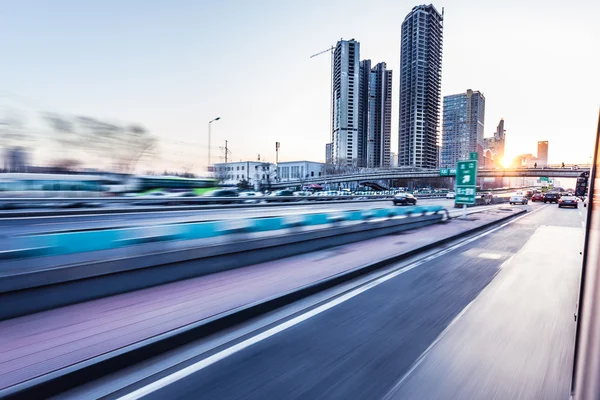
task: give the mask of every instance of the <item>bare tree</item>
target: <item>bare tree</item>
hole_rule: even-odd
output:
[[[95,154],[104,160],[109,160],[111,165],[117,172],[132,173],[139,161],[154,154],[157,141],[144,127],[138,124],[125,125],[110,122],[86,116],[70,117],[47,113],[43,117],[52,128],[55,134],[54,138],[59,144],[86,152]]]

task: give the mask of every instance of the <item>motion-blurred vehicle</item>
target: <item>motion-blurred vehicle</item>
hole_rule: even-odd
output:
[[[525,196],[529,198],[527,199],[531,199],[533,197],[534,191],[532,190],[526,190],[525,192]]]
[[[586,207],[587,207],[588,201],[588,196],[586,196],[583,200],[583,206]]]
[[[412,194],[408,193],[400,193],[393,196],[393,204],[396,205],[416,205],[417,201],[417,200]]]
[[[456,195],[456,193],[454,192],[448,192],[446,195],[446,199],[455,199]]]
[[[483,201],[484,205],[488,205],[492,203],[493,199],[493,194],[490,192],[485,192],[480,194],[480,197]]]
[[[558,207],[560,208],[567,207],[571,207],[578,208],[579,199],[577,197],[573,196],[562,196],[558,201]]]
[[[560,194],[556,192],[546,192],[544,195],[544,200],[543,198],[544,203],[558,203],[558,202],[560,198]]]
[[[239,193],[239,197],[244,198],[243,203],[251,204],[253,203],[257,203],[261,200],[255,198],[258,196],[262,196],[260,195],[262,194],[250,191],[246,192],[241,192]]]
[[[540,201],[544,201],[544,194],[542,193],[536,193],[538,192],[534,193],[531,199],[532,202]]]
[[[528,204],[528,199],[525,195],[521,194],[518,194],[511,196],[509,200],[509,204],[513,205],[518,203],[519,204],[525,205]]]

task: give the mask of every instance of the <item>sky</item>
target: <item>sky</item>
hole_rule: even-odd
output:
[[[342,38],[359,40],[361,59],[371,59],[374,63],[385,61],[393,73],[392,152],[397,150],[400,34],[402,20],[417,3],[404,0],[380,0],[376,3],[354,0],[218,0],[151,0],[0,0],[0,113],[26,115],[26,129],[46,134],[50,129],[38,120],[40,112],[87,116],[142,125],[159,138],[158,152],[152,160],[143,161],[138,169],[179,171],[188,169],[201,174],[207,162],[208,121],[218,116],[222,118],[212,124],[212,162],[222,161],[222,147],[227,139],[231,160],[275,160],[275,141],[281,142],[279,161],[307,160],[324,161],[330,121],[330,56],[309,57],[330,47]],[[600,23],[600,2],[593,0],[576,1],[473,1],[450,0],[433,3],[438,10],[445,9],[442,75],[442,95],[456,94],[470,89],[482,91],[486,98],[485,135],[492,135],[501,117],[505,119],[507,156],[537,152],[537,140],[549,140],[549,162],[588,163],[592,154],[600,102]],[[60,156],[60,147],[37,144],[32,150],[37,161]]]

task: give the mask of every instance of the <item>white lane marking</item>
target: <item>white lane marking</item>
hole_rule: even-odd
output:
[[[483,252],[485,253],[480,253],[478,256],[479,258],[495,260],[502,258],[502,255],[497,253],[487,252]]]
[[[441,251],[381,277],[365,285],[355,289],[318,307],[256,335],[210,356],[134,391],[119,398],[121,400],[135,400],[150,394],[208,367],[230,356],[313,317],[351,299],[356,296],[387,281],[439,257],[499,230],[511,224],[544,208],[544,206],[527,213],[498,226],[447,248]],[[462,310],[442,333],[426,350],[417,360],[419,364],[425,356],[449,329],[466,311],[470,305]],[[418,366],[416,365],[401,379],[403,380]]]
[[[417,359],[396,385],[383,397],[383,400],[389,400],[394,395],[397,390],[401,385],[416,368],[422,363],[426,356],[430,351],[450,330],[467,311],[471,307],[474,302],[476,298],[475,298],[462,310],[438,336],[425,350]]]
[[[582,228],[585,229],[585,225],[583,221],[580,221]]]

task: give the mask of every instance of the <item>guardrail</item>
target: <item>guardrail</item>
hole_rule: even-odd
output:
[[[0,251],[0,260],[53,255],[65,255],[77,253],[106,250],[138,244],[176,240],[189,240],[202,239],[237,233],[251,233],[285,229],[289,228],[313,226],[346,221],[356,221],[404,216],[421,215],[440,212],[443,208],[439,206],[414,206],[410,207],[381,208],[370,210],[357,210],[276,217],[238,219],[238,220],[213,221],[126,228],[115,228],[59,233],[40,234],[14,238],[12,242],[13,249]]]
[[[258,196],[214,197],[208,196],[188,197],[150,196],[128,197],[84,197],[80,198],[58,197],[28,198],[11,197],[0,198],[0,208],[15,208],[19,205],[41,206],[47,204],[75,206],[117,204],[138,205],[200,205],[223,204],[244,204],[267,203],[309,202],[332,201],[373,201],[391,199],[395,193],[386,194],[360,194],[327,196],[323,195],[303,196]],[[416,199],[445,198],[447,193],[415,193]],[[512,189],[490,189],[489,192],[502,192],[524,188],[514,188]]]

